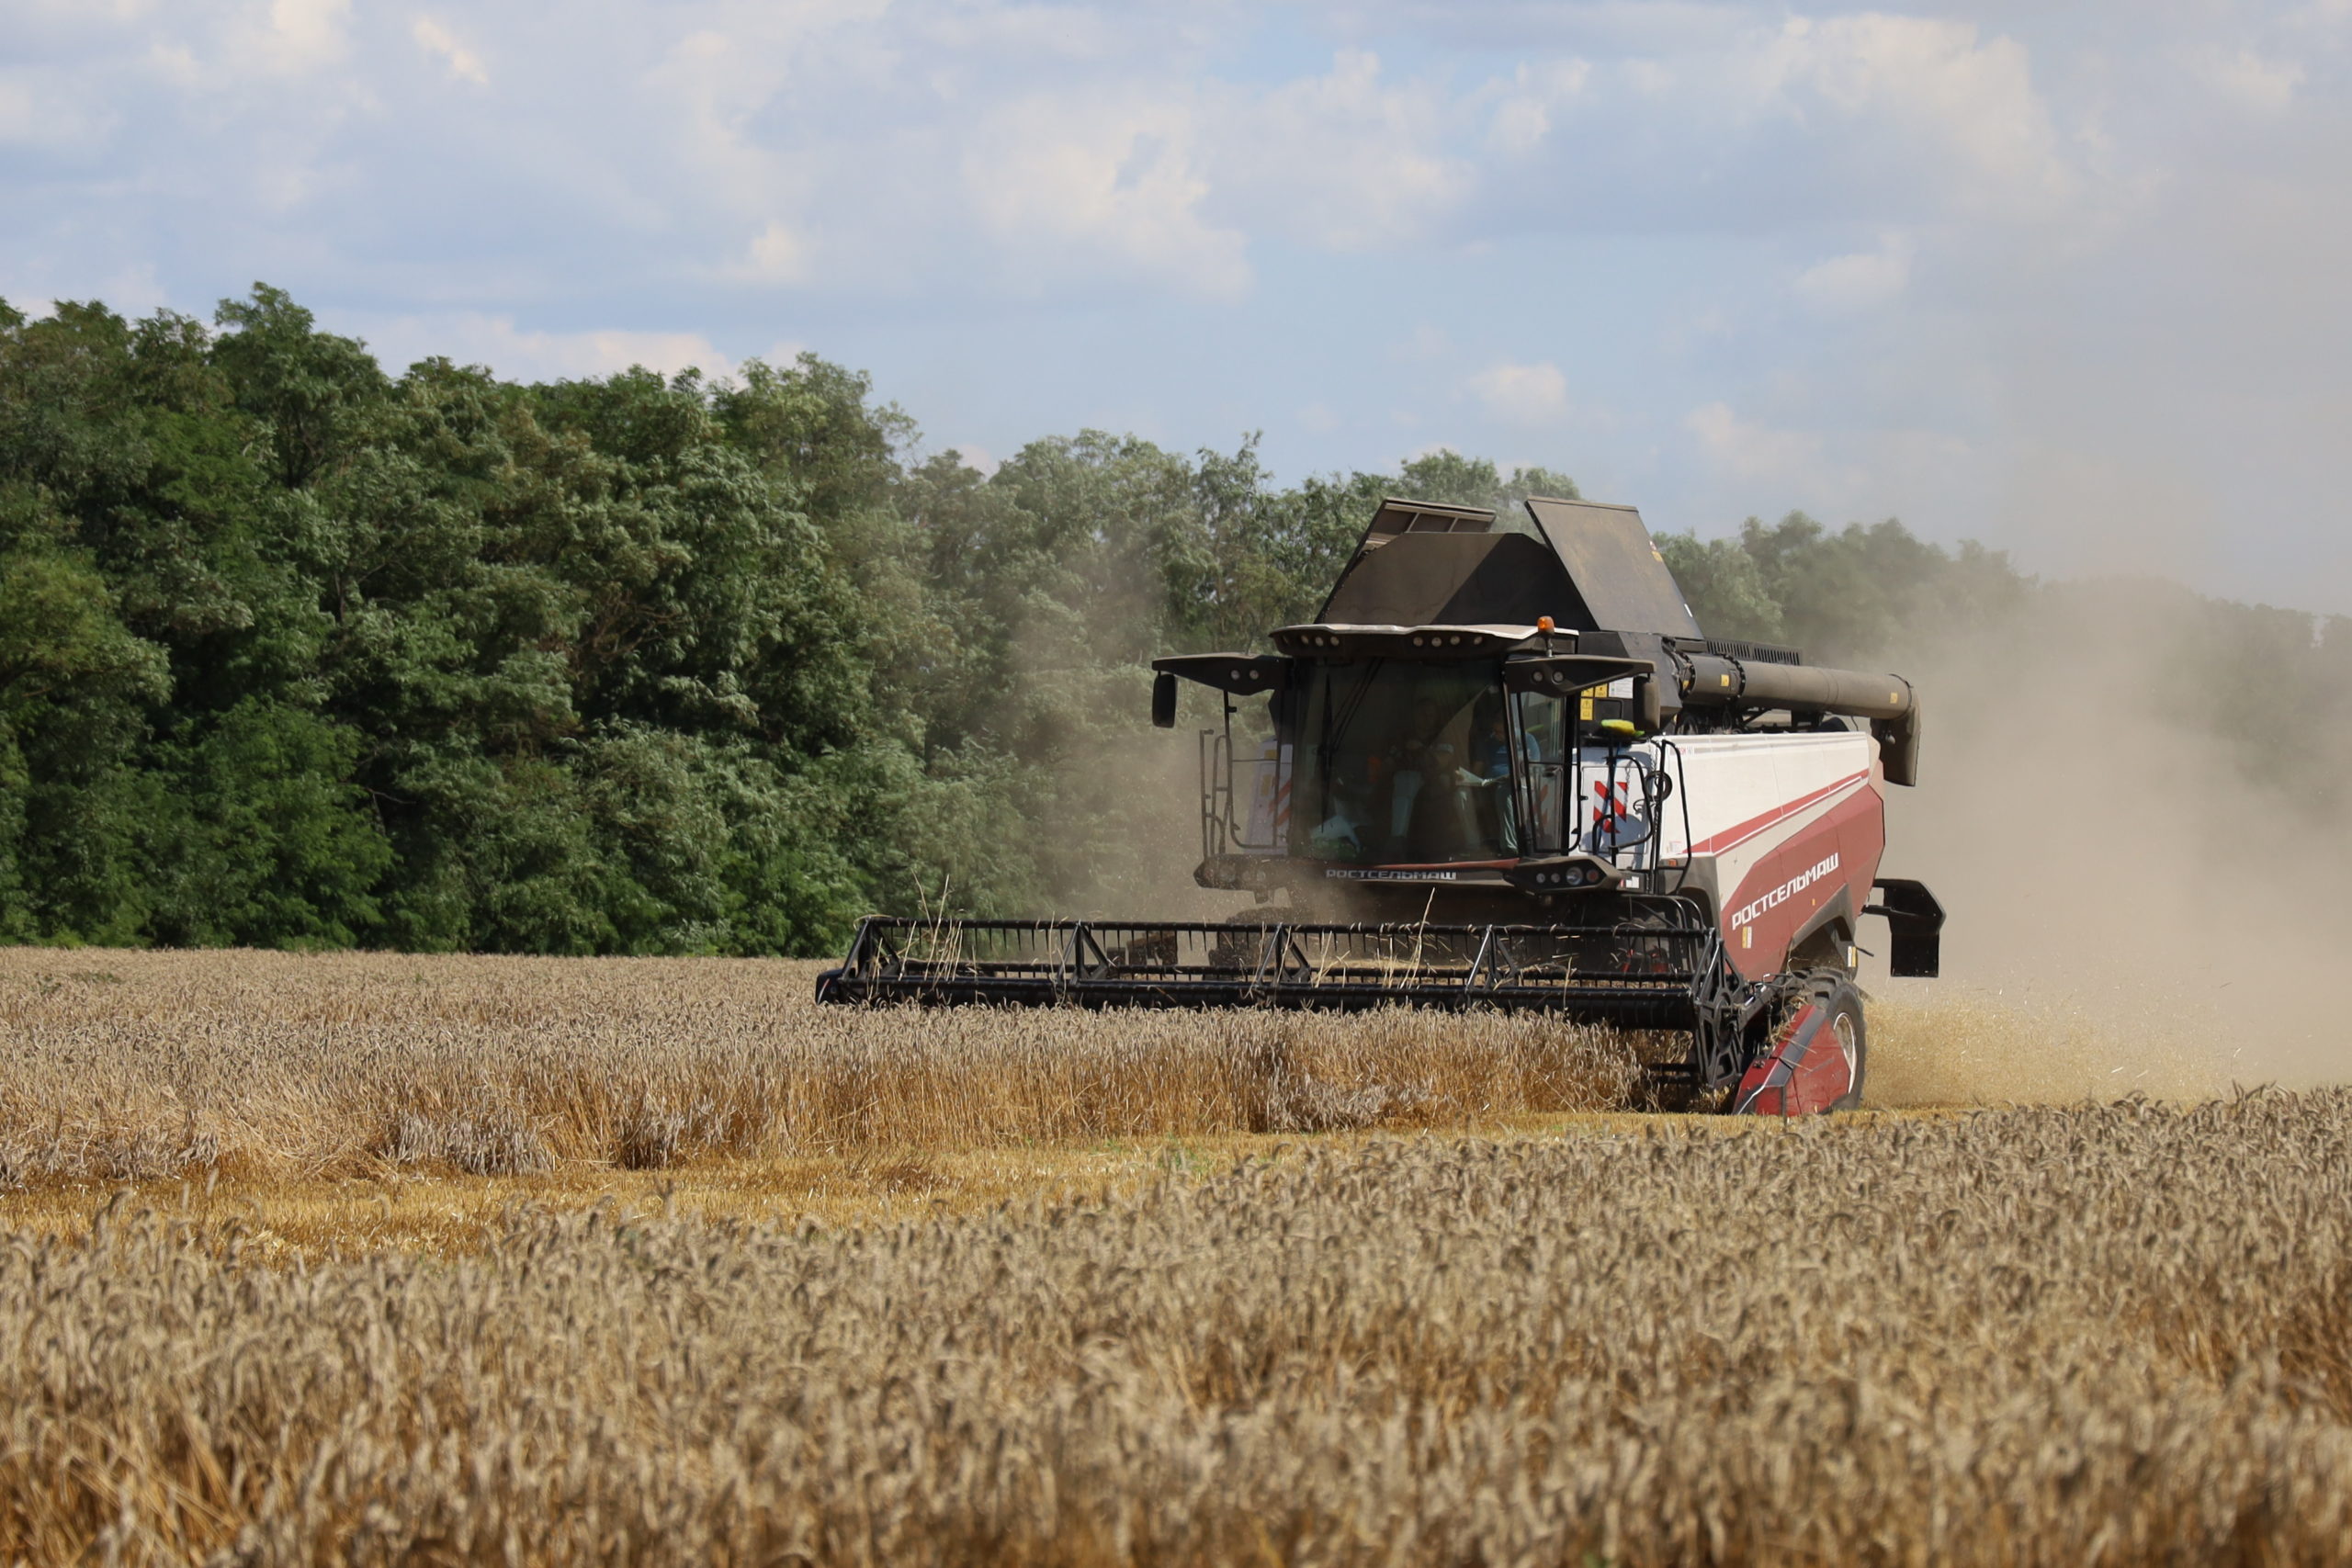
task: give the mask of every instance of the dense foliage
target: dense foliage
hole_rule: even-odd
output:
[[[1037,441],[987,476],[948,453],[922,457],[911,424],[855,374],[809,355],[725,382],[643,372],[527,387],[435,358],[392,377],[278,290],[262,286],[205,324],[166,310],[133,322],[96,304],[66,304],[39,321],[0,304],[0,940],[559,952],[825,952],[865,908],[1032,910],[1093,881],[1117,854],[1123,773],[1100,761],[1138,729],[1151,652],[1241,644],[1312,612],[1381,492],[1483,502],[1574,491],[1566,477],[1435,454],[1400,470],[1274,484],[1250,444],[1191,458],[1099,431]],[[1669,557],[1710,629],[1859,655],[1931,622],[1998,616],[2032,588],[1997,554],[1927,546],[1893,523],[1833,534],[1800,515],[1730,540],[1667,539]]]

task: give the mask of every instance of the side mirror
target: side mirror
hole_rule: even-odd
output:
[[[1173,728],[1176,725],[1178,694],[1176,675],[1161,671],[1156,674],[1152,689],[1151,722],[1155,727],[1165,729]]]

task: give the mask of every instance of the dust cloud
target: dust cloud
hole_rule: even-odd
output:
[[[1148,685],[1120,694],[1129,722],[1106,725],[1069,748],[1057,769],[1066,794],[1085,800],[1085,821],[1073,825],[1070,840],[1091,839],[1082,875],[1073,877],[1051,914],[1115,919],[1217,921],[1240,917],[1255,907],[1250,895],[1202,889],[1193,874],[1203,858],[1201,804],[1204,732],[1223,733],[1220,694],[1189,682],[1180,684],[1179,724],[1171,730],[1155,729],[1138,721],[1148,707]],[[1232,729],[1236,745],[1246,758],[1264,723],[1256,719],[1265,702],[1238,704]],[[1254,769],[1236,767],[1237,817],[1246,820]]]
[[[2301,1086],[2352,1078],[2352,1036],[2334,993],[2352,928],[2336,891],[2352,870],[2352,838],[2340,814],[2288,791],[2277,770],[2288,749],[2346,750],[2323,716],[2305,715],[2302,733],[2228,740],[2211,720],[2217,702],[2260,705],[2261,660],[2196,642],[2218,625],[2178,613],[2194,600],[2162,585],[2108,581],[2041,590],[2009,619],[1896,663],[1920,688],[1928,728],[1920,786],[1891,790],[1885,874],[1924,879],[1948,909],[1941,980],[1894,981],[1874,963],[1864,981],[1880,1002],[1871,1097],[1881,1104],[2062,1100],[2136,1091],[2172,1099],[2227,1092],[2232,1085]]]

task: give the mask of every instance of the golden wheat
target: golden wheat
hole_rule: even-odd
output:
[[[2327,1090],[2176,1109],[2123,1105],[1535,1141],[1389,1141],[1089,1205],[842,1232],[523,1215],[484,1252],[444,1260],[393,1254],[296,1269],[255,1264],[235,1234],[117,1211],[88,1242],[20,1242],[0,1257],[0,1536],[27,1558],[135,1562],[1091,1563],[1365,1562],[1943,1563],[2339,1562],[2352,1521],[2352,1094]]]
[[[1637,1080],[1632,1045],[1620,1036],[1538,1019],[1387,1011],[1364,1016],[823,1009],[809,998],[816,964],[217,953],[61,953],[0,951],[0,1186],[152,1180],[213,1171],[281,1179],[404,1168],[488,1175],[545,1170],[562,1163],[655,1169],[709,1156],[771,1156],[882,1147],[938,1151],[1114,1137],[1451,1125],[1521,1112],[1605,1109],[1628,1103]]]
[[[1529,1136],[1525,1112],[1609,1109],[1634,1094],[1634,1042],[1521,1018],[834,1011],[809,1003],[810,964],[0,952],[0,1176],[74,1221],[17,1231],[0,1253],[0,1560],[149,1562],[2335,1562],[2352,1523],[2352,1094],[2260,1095],[2176,1110],[2146,1101],[1793,1124],[1594,1118]],[[711,1185],[830,1162],[889,1189],[1009,1154],[1040,1191],[1069,1184],[1073,1141],[1351,1127],[1502,1126],[1510,1138],[1293,1144],[1212,1179],[1130,1158],[1081,1201],[844,1228],[528,1210],[433,1228],[434,1190],[493,1201],[566,1174],[565,1201],[680,1179]],[[1959,1098],[1978,1073],[2050,1093],[2096,1089],[2119,1043],[1985,1009],[1884,1009],[1872,1061],[1898,1101]],[[259,1196],[296,1191],[331,1214],[302,1247],[263,1226]],[[91,1182],[146,1182],[146,1195],[78,1196]]]

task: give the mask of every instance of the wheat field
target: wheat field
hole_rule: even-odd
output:
[[[936,1153],[994,1145],[1194,1134],[1460,1125],[1503,1114],[1622,1109],[1634,1095],[1635,1060],[1627,1038],[1537,1019],[1392,1011],[1351,1020],[1314,1014],[852,1010],[813,1004],[814,964],[193,953],[77,954],[0,950],[0,1187],[151,1181],[220,1173],[260,1180],[407,1172],[500,1176],[581,1167],[654,1170],[707,1160],[892,1148]]]
[[[1798,1124],[1629,1115],[1636,1043],[1520,1020],[820,1012],[797,964],[0,952],[0,1561],[241,1563],[1299,1563],[2338,1562],[2352,1520],[2352,1091],[1871,1113]],[[961,1160],[999,1162],[988,1201],[775,1206],[774,1171],[834,1161],[894,1190]],[[2026,1027],[1981,1010],[1893,1007],[1876,1043],[1903,1097],[1933,1100],[1939,1032],[1976,1064]],[[379,1215],[469,1193],[486,1195],[463,1235],[381,1229]],[[268,1203],[295,1190],[324,1214],[307,1245],[287,1247]],[[2075,1040],[2042,1053],[2097,1081],[2100,1049]],[[1062,1181],[1085,1158],[1117,1179]]]

